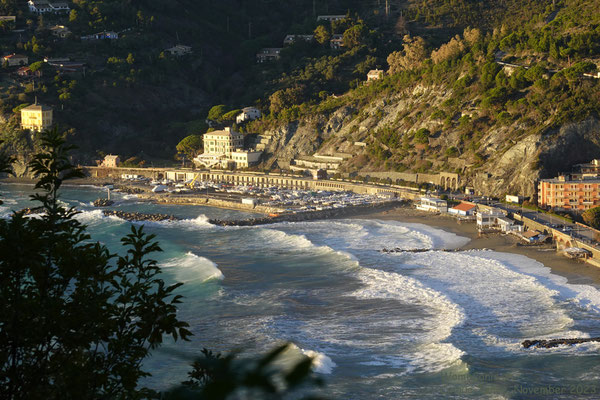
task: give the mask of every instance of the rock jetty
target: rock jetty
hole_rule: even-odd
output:
[[[557,347],[561,345],[571,345],[589,342],[600,342],[600,337],[595,337],[591,338],[583,338],[561,339],[546,339],[532,340],[526,340],[521,343],[524,348],[529,348],[533,346],[537,348],[552,348]]]
[[[101,198],[94,200],[93,205],[95,207],[105,207],[110,206],[114,204],[114,201],[102,198]]]
[[[153,222],[168,221],[177,221],[181,219],[172,215],[164,214],[148,214],[133,212],[129,212],[114,210],[103,210],[103,214],[106,216],[115,216],[125,220],[134,222],[141,221],[149,221]]]

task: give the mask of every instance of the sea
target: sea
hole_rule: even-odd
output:
[[[194,335],[189,342],[167,340],[143,365],[152,375],[143,384],[158,390],[166,390],[186,379],[190,363],[205,348],[224,353],[239,351],[241,356],[259,354],[285,342],[293,343],[286,356],[291,359],[306,354],[314,357],[313,371],[326,382],[317,394],[332,399],[563,399],[600,398],[600,343],[589,343],[550,349],[522,348],[522,340],[538,338],[576,338],[600,336],[600,288],[595,284],[572,284],[540,263],[521,255],[484,250],[445,252],[440,249],[459,248],[470,240],[423,224],[360,219],[340,219],[246,227],[219,227],[209,224],[208,218],[233,219],[252,217],[251,213],[198,206],[152,204],[140,201],[133,195],[113,193],[114,209],[151,213],[167,213],[182,217],[180,222],[145,222],[145,232],[155,234],[163,251],[155,254],[167,283],[184,282],[178,293],[184,296],[178,316],[189,323]],[[81,211],[76,217],[87,226],[92,238],[107,245],[114,252],[123,252],[119,239],[130,231],[130,223],[115,217],[105,217],[91,202],[106,195],[101,187],[63,187],[60,201]],[[0,184],[1,216],[8,219],[12,210],[35,206],[29,199],[33,186]],[[424,252],[381,253],[382,248],[430,249]]]

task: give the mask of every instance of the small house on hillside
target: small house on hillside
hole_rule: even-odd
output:
[[[63,1],[57,0],[28,0],[28,7],[30,12],[39,14],[50,13],[57,13],[68,12],[70,9],[68,3]]]
[[[343,40],[343,35],[341,34],[333,34],[330,40],[330,47],[333,49],[339,49],[343,47],[344,47]]]
[[[169,53],[173,56],[181,57],[192,53],[192,48],[193,47],[184,45],[178,44],[170,48],[165,49],[165,51]]]
[[[294,43],[299,40],[302,40],[306,42],[310,42],[314,40],[314,35],[310,34],[299,34],[297,35],[286,35],[283,42],[284,45],[290,45]]]
[[[382,70],[376,69],[374,70],[370,70],[367,75],[367,82],[381,79],[384,75],[384,71]]]
[[[8,64],[9,67],[16,66],[22,66],[28,64],[28,57],[24,55],[16,54],[12,53],[14,54],[7,55],[3,57],[3,62]]]
[[[260,50],[260,52],[256,54],[257,61],[258,63],[262,63],[271,61],[275,61],[280,59],[280,55],[282,48],[264,48]]]
[[[258,119],[261,117],[261,111],[254,107],[246,107],[244,108],[243,108],[241,113],[236,116],[236,123],[241,123]]]
[[[456,206],[449,209],[448,212],[451,214],[463,217],[473,216],[474,215],[477,208],[475,204],[468,203],[464,202],[462,202]]]
[[[16,71],[16,75],[23,77],[41,77],[42,75],[42,70],[32,71],[29,66],[24,66],[20,68]]]
[[[61,38],[66,38],[70,36],[71,32],[69,28],[63,25],[55,25],[49,29],[52,35]]]
[[[106,155],[101,165],[102,167],[111,168],[117,168],[120,163],[120,159],[118,155]]]

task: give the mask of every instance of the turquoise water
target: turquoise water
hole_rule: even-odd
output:
[[[164,251],[156,255],[168,282],[185,282],[180,291],[185,297],[179,316],[189,322],[195,335],[189,343],[166,344],[144,365],[153,375],[146,384],[158,389],[168,388],[186,378],[187,362],[204,347],[219,351],[238,349],[248,352],[263,351],[283,341],[292,341],[297,347],[290,356],[303,352],[316,356],[315,369],[328,383],[322,395],[343,399],[448,398],[465,399],[600,398],[598,344],[592,343],[556,349],[521,349],[520,342],[525,339],[600,336],[600,293],[596,287],[568,284],[565,278],[551,274],[549,269],[525,256],[487,251],[442,252],[434,250],[461,246],[467,239],[424,225],[353,219],[280,224],[257,227],[216,227],[207,223],[208,218],[232,219],[251,216],[247,213],[196,206],[155,205],[140,202],[133,196],[117,195],[116,208],[130,211],[171,213],[186,219],[180,222],[145,223],[145,230],[156,235]],[[120,238],[129,232],[129,222],[103,215],[89,205],[104,192],[92,187],[64,189],[62,200],[83,210],[78,218],[87,224],[92,237],[117,252]],[[7,216],[10,210],[33,206],[27,199],[31,186],[1,185],[0,194],[7,201],[0,209],[0,215]],[[432,248],[426,253],[381,254],[379,249],[392,248]]]

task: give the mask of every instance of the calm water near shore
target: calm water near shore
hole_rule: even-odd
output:
[[[539,262],[518,254],[473,250],[445,253],[435,249],[462,247],[470,239],[422,224],[366,219],[347,219],[279,224],[253,227],[218,227],[208,224],[208,218],[239,219],[253,214],[198,206],[157,205],[137,201],[135,196],[117,195],[116,210],[165,213],[183,217],[183,221],[144,224],[147,231],[156,234],[164,251],[155,255],[164,269],[165,281],[186,283],[180,290],[185,297],[179,316],[189,322],[195,335],[189,343],[166,344],[145,365],[153,375],[146,384],[161,390],[185,379],[187,364],[204,347],[219,351],[242,349],[248,352],[263,351],[288,340],[298,347],[289,354],[291,358],[304,352],[316,356],[315,370],[328,382],[322,395],[341,399],[450,398],[463,399],[600,398],[600,344],[590,343],[553,349],[523,349],[519,343],[526,339],[600,336],[600,291],[590,282],[584,286],[570,283]],[[64,188],[62,200],[83,211],[77,218],[88,225],[92,237],[117,252],[120,238],[129,232],[129,222],[105,216],[90,203],[104,193],[94,187]],[[0,196],[5,202],[0,212],[5,219],[11,211],[36,205],[27,200],[32,186],[0,185]],[[432,248],[430,252],[382,254],[381,248]]]

